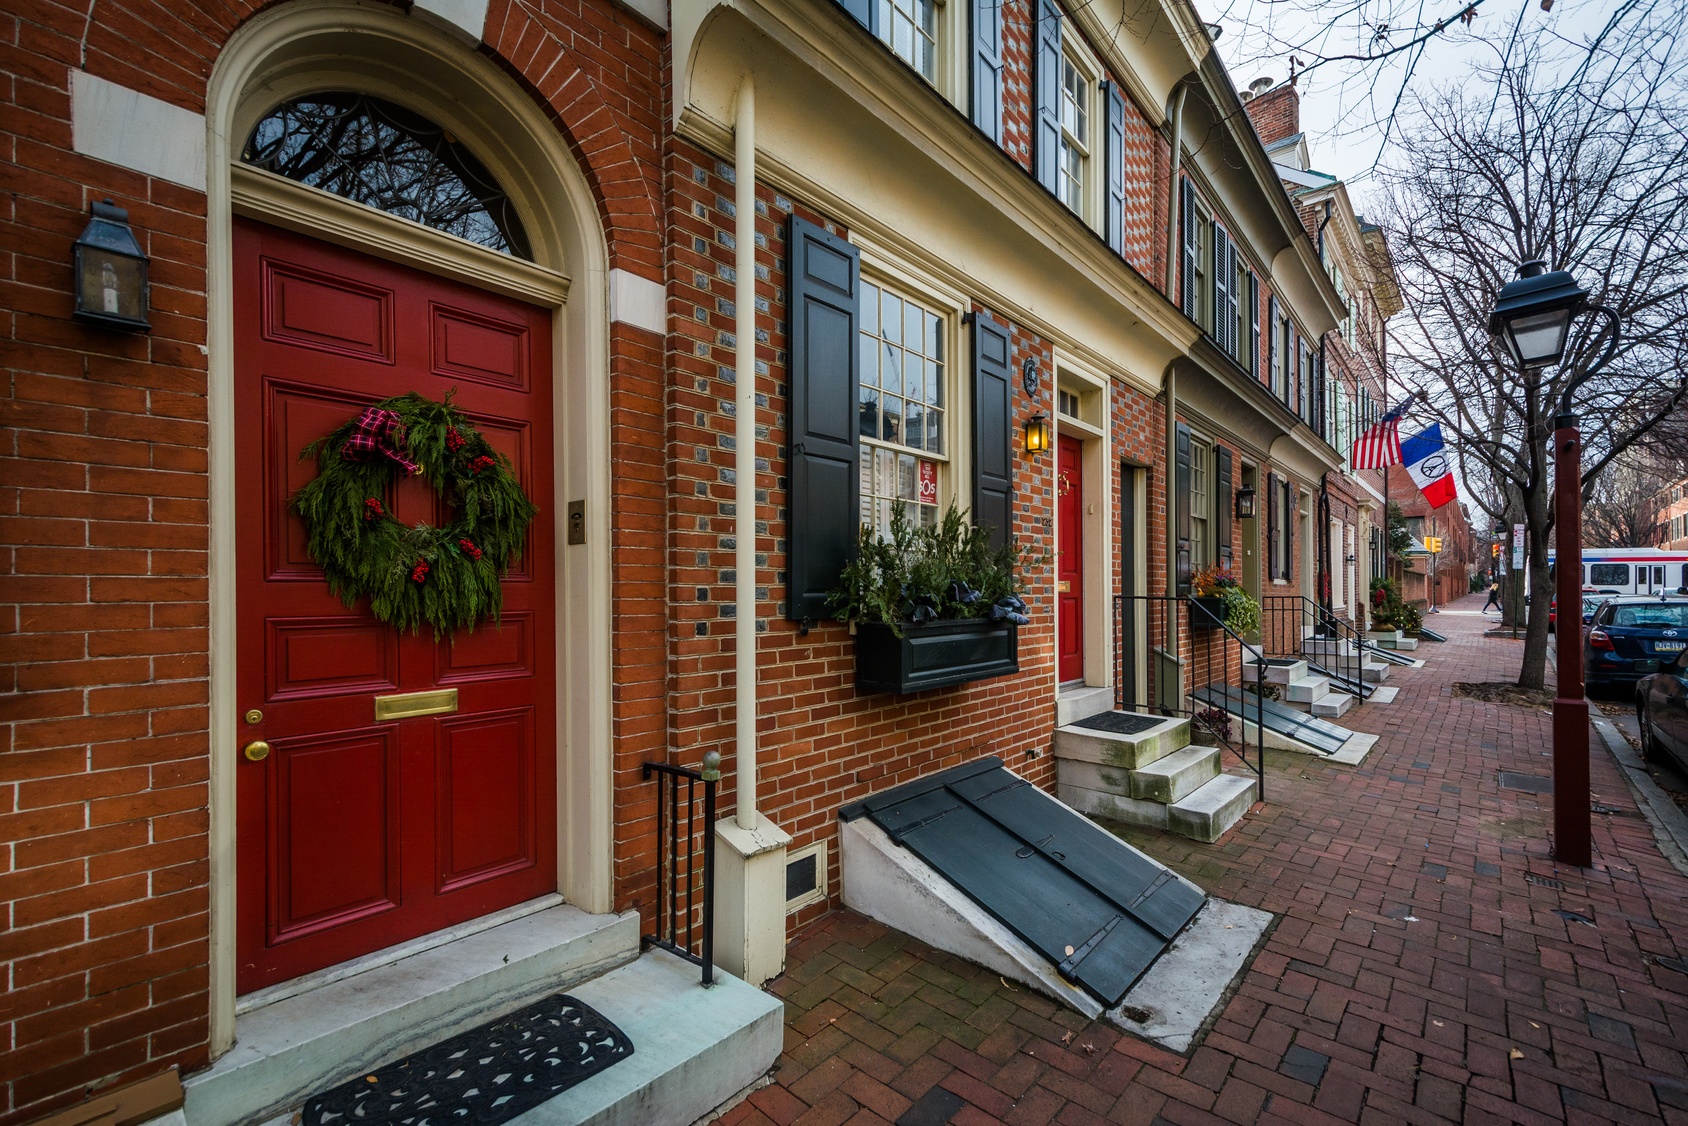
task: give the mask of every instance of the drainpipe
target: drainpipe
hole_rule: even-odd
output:
[[[756,409],[755,184],[754,81],[747,75],[739,89],[735,119],[735,426],[735,687],[736,701],[737,825],[750,831],[757,827],[756,574]]]
[[[1177,360],[1167,365],[1163,379],[1165,391],[1165,464],[1164,485],[1165,505],[1166,595],[1177,595],[1177,500],[1175,496],[1177,449]],[[1188,87],[1180,85],[1174,94],[1171,111],[1168,211],[1166,235],[1165,290],[1167,298],[1177,303],[1174,283],[1178,278],[1181,260],[1179,240],[1179,214],[1183,109]],[[1176,658],[1180,651],[1177,628],[1180,615],[1169,609],[1166,633],[1178,678],[1175,701],[1183,701],[1183,668]]]

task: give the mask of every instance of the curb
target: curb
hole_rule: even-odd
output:
[[[1596,704],[1591,720],[1609,752],[1618,764],[1653,832],[1662,853],[1680,873],[1688,876],[1688,816],[1660,789],[1647,772],[1643,762],[1624,736],[1604,715]]]

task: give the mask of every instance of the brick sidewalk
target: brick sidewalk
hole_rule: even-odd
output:
[[[787,1041],[774,1084],[726,1116],[727,1123],[911,1123],[1484,1122],[1688,1122],[1688,882],[1665,862],[1616,767],[1595,737],[1591,767],[1595,803],[1616,812],[1594,815],[1594,869],[1560,869],[1549,856],[1551,798],[1499,787],[1498,770],[1549,776],[1549,713],[1452,697],[1451,683],[1514,676],[1522,643],[1482,638],[1482,617],[1442,613],[1435,622],[1450,643],[1425,646],[1426,668],[1393,670],[1402,693],[1392,704],[1367,706],[1343,722],[1383,737],[1361,768],[1268,752],[1266,802],[1214,846],[1132,829],[1126,837],[1218,896],[1275,913],[1279,922],[1212,1029],[1187,1058],[1082,1018],[985,971],[847,911],[824,918],[792,944],[788,973],[769,985],[787,1004]],[[1480,596],[1455,605],[1475,611]]]

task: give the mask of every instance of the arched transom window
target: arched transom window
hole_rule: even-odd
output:
[[[254,128],[241,155],[244,163],[517,257],[532,259],[529,242],[511,201],[483,163],[457,137],[421,115],[384,99],[356,92],[329,91],[312,94],[286,102],[265,115]]]

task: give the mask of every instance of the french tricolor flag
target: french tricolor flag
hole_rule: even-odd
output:
[[[1418,434],[1401,442],[1401,460],[1414,481],[1418,485],[1431,508],[1438,508],[1456,498],[1456,490],[1450,460],[1445,450],[1439,424],[1434,424]]]

